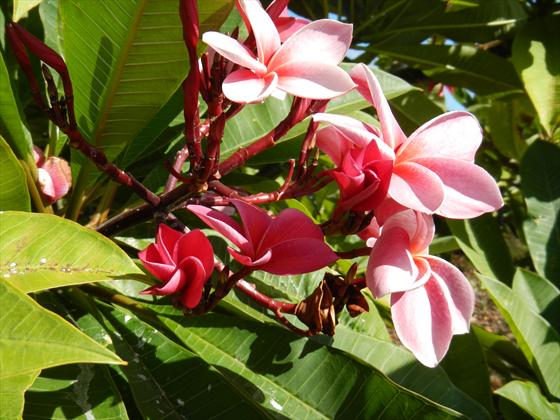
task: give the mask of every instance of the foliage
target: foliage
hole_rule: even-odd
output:
[[[430,252],[459,264],[481,296],[488,294],[494,303],[477,309],[470,334],[455,336],[441,365],[428,369],[396,341],[388,299],[374,299],[366,288],[346,288],[324,308],[328,293],[365,276],[369,251],[355,254],[315,273],[279,275],[245,268],[225,249],[236,241],[214,234],[185,205],[232,204],[215,198],[248,195],[273,214],[296,208],[325,229],[328,245],[341,256],[366,246],[355,233],[368,222],[362,212],[333,225],[339,194],[334,183],[308,189],[307,179],[333,167],[328,158],[309,146],[306,134],[314,124],[309,112],[294,117],[303,100],[289,96],[238,107],[222,97],[225,113],[219,114],[211,93],[201,90],[199,115],[188,111],[199,95],[183,97],[182,83],[187,86],[206,44],[189,45],[189,29],[179,13],[180,0],[14,0],[0,4],[0,23],[15,21],[55,51],[41,57],[32,50],[29,68],[18,66],[18,54],[2,31],[0,42],[0,418],[482,418],[557,418],[560,414],[560,180],[560,44],[557,34],[560,7],[553,1],[475,0],[291,1],[290,12],[309,19],[333,18],[354,25],[351,49],[341,67],[349,72],[355,63],[370,64],[406,135],[446,109],[467,110],[480,120],[485,137],[476,161],[497,180],[506,205],[498,211],[471,220],[436,220],[436,236]],[[174,296],[151,296],[139,292],[159,285],[138,260],[138,253],[156,240],[157,224],[164,222],[176,228],[203,229],[219,262],[202,293],[206,307],[183,308]],[[50,206],[41,195],[41,176],[33,157],[33,145],[70,162],[73,181],[70,194]],[[217,135],[221,177],[193,194],[184,190],[194,182],[186,177],[198,163],[185,153],[185,135],[205,138],[199,145],[208,154]],[[200,33],[219,30],[245,38],[248,33],[232,0],[197,1]],[[379,128],[382,118],[356,90],[329,101],[325,112],[351,116]],[[37,105],[36,96],[53,97],[53,88],[75,103],[76,128],[63,106],[64,123]],[[486,310],[505,320],[511,332],[488,331],[476,324]],[[31,90],[28,77],[43,81],[40,62],[57,71],[47,89]],[[305,304],[322,310],[320,320],[301,317]],[[199,116],[201,134],[189,133],[189,122]],[[64,73],[66,65],[74,94],[71,98]],[[222,133],[213,132],[222,117]],[[297,162],[293,183],[291,160]],[[305,149],[305,165],[297,161]],[[90,144],[105,152],[105,159]],[[298,252],[311,252],[299,244]]]

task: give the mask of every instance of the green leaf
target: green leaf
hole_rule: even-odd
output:
[[[512,61],[539,116],[541,124],[551,137],[560,126],[560,46],[557,41],[558,37],[557,29],[560,25],[560,16],[550,16],[535,20],[529,23],[519,30],[512,46]]]
[[[450,347],[445,357],[442,361],[442,366],[454,384],[486,408],[489,413],[493,413],[493,405],[491,397],[491,390],[488,366],[481,346],[475,334],[469,333],[470,334],[455,335],[452,340]]]
[[[63,28],[65,55],[75,90],[76,113],[80,128],[93,144],[103,147],[109,159],[115,158],[131,140],[135,138],[177,89],[187,73],[188,61],[183,39],[177,0],[137,0],[124,2],[117,0],[99,2],[87,0],[70,0],[60,3]],[[231,9],[233,2],[229,0],[218,0],[210,2],[200,2],[199,13],[202,33],[219,27]]]
[[[21,419],[24,406],[24,394],[26,391],[32,384],[40,372],[40,369],[23,374],[0,379],[0,419],[12,420],[15,419]]]
[[[105,363],[116,364],[123,363],[120,358],[97,343],[55,314],[43,308],[30,298],[13,286],[5,282],[0,282],[0,305],[3,309],[0,313],[0,378],[10,377],[35,372],[39,369],[65,364],[85,362],[90,363]]]
[[[0,53],[0,135],[9,143],[13,150],[20,158],[33,161],[31,156],[32,150],[32,141],[29,132],[23,122],[13,90],[10,81],[10,77],[2,53]]]
[[[92,230],[78,224],[56,216],[43,214],[16,212],[3,212],[0,216],[0,235],[2,239],[0,246],[1,261],[0,268],[3,278],[25,292],[37,291],[55,287],[116,279],[143,277],[142,272],[121,249],[107,238]]]
[[[62,51],[62,41],[61,37],[62,31],[60,26],[59,13],[59,5],[57,0],[42,0],[39,6],[39,13],[45,34],[44,37],[44,41],[48,46],[56,51]]]
[[[405,45],[389,44],[372,45],[367,49],[377,53],[384,54],[410,63],[419,65],[423,68],[429,70],[430,77],[447,84],[468,88],[482,95],[499,92],[521,90],[521,84],[511,63],[498,56],[469,45]]]
[[[523,227],[531,256],[537,272],[542,276],[552,281],[556,286],[560,286],[560,146],[542,141],[536,141],[527,150],[521,163],[521,184],[527,205],[528,213],[528,219],[524,223]]]
[[[557,368],[560,364],[560,336],[545,319],[535,312],[525,302],[525,298],[519,296],[502,283],[486,276],[478,276],[500,310],[516,338],[525,356],[538,375],[542,384],[550,394],[560,397],[560,377],[557,373]]]
[[[486,214],[477,218],[468,220],[453,220],[449,219],[446,221],[461,248],[478,271],[487,276],[492,276],[507,284],[511,284],[514,273],[513,262],[510,254],[497,222],[490,214]]]
[[[519,297],[524,299],[526,304],[534,311],[540,314],[544,318],[555,328],[557,332],[560,332],[560,317],[557,316],[560,312],[560,292],[556,286],[547,280],[533,273],[523,269],[518,269],[513,281],[513,290]]]
[[[2,174],[0,181],[0,210],[11,210],[30,211],[30,199],[27,184],[27,178],[24,171],[10,147],[0,134],[0,174]]]
[[[206,363],[199,357],[166,337],[162,333],[136,318],[133,314],[120,310],[110,308],[103,305],[102,311],[106,321],[104,325],[111,337],[116,351],[130,363],[122,369],[128,380],[137,407],[145,418],[183,418],[204,419],[217,417],[232,418],[258,418],[264,413],[258,402],[260,395],[258,389],[253,389],[255,400],[247,399],[240,395],[236,385],[222,376],[220,372]]]
[[[497,394],[511,401],[516,404],[535,419],[542,420],[560,418],[560,403],[550,403],[541,393],[538,386],[531,382],[521,381],[517,380],[508,383],[494,392]]]
[[[27,17],[29,11],[38,5],[43,0],[13,0],[13,21],[16,22],[25,17]]]
[[[261,397],[258,402],[266,409],[291,418],[376,418],[382,414],[388,418],[407,418],[416,417],[445,418],[456,416],[455,412],[444,409],[394,384],[383,375],[334,350],[319,345],[308,339],[295,336],[285,329],[217,314],[208,314],[204,317],[188,318],[168,307],[150,307],[160,312],[160,319],[182,343],[217,369],[230,381],[238,386],[244,398],[253,399],[256,389]]]
[[[443,110],[438,106],[423,93],[417,91],[413,91],[393,99],[389,102],[393,110],[401,128],[409,135],[420,126],[438,115],[442,114]]]
[[[109,369],[105,366],[86,364],[77,364],[73,365],[62,366],[44,370],[25,395],[24,419],[41,419],[46,417],[52,419],[74,418],[117,419],[128,419],[126,408],[111,377]]]
[[[351,319],[344,310],[341,315],[333,338],[320,335],[311,340],[342,351],[381,372],[400,385],[438,403],[474,418],[489,418],[488,412],[477,402],[455,386],[441,367],[428,368],[420,364],[408,350],[388,342],[387,332],[375,305],[369,298],[370,312]],[[250,279],[262,291],[271,297],[287,299],[292,302],[300,301],[311,293],[323,277],[323,273],[312,273],[301,276],[276,276],[256,271]],[[221,305],[236,314],[242,314],[264,322],[270,322],[270,318],[263,309],[251,304],[252,302],[240,293],[234,296],[228,295]]]

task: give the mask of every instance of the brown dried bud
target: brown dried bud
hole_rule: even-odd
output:
[[[310,333],[315,334],[322,332],[330,336],[334,335],[335,328],[337,322],[336,315],[333,304],[333,298],[326,281],[322,280],[320,284],[314,292],[304,300],[297,305],[294,313],[309,329]]]

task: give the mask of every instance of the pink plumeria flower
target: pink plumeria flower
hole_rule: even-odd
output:
[[[258,0],[237,0],[236,4],[241,14],[252,31],[257,46],[257,56],[236,40],[218,32],[206,32],[201,39],[219,54],[242,67],[227,76],[222,87],[224,95],[233,102],[242,103],[253,103],[260,102],[278,90],[300,97],[312,99],[330,99],[345,93],[356,87],[348,74],[337,66],[345,56],[351,42],[352,32],[352,25],[326,19],[309,23],[294,33],[282,44],[278,30]]]
[[[333,170],[328,171],[329,175],[334,178],[340,188],[340,198],[337,207],[339,211],[351,210],[356,211],[369,211],[378,206],[386,197],[390,182],[394,158],[394,151],[380,140],[380,136],[377,129],[352,118],[344,116],[324,113],[319,113],[312,116],[315,122],[326,122],[330,124],[316,132],[316,143],[319,148],[328,155],[337,167]]]
[[[381,125],[382,140],[395,151],[395,160],[388,195],[403,206],[426,213],[435,213],[448,218],[472,218],[499,208],[504,204],[496,183],[490,174],[480,167],[474,164],[475,153],[482,141],[482,130],[476,118],[469,113],[460,111],[446,113],[431,120],[423,125],[407,138],[399,126],[392,113],[388,103],[375,76],[366,65],[358,64],[350,73],[360,92],[376,109]]]
[[[431,216],[410,210],[393,214],[383,226],[379,238],[374,242],[366,273],[366,279],[368,287],[376,298],[391,294],[391,313],[396,332],[403,345],[409,349],[422,364],[431,367],[436,366],[446,354],[453,335],[468,333],[472,314],[474,309],[474,293],[471,286],[461,272],[445,260],[428,254],[428,247],[434,237],[434,224]]]
[[[241,224],[232,218],[222,213],[200,205],[190,205],[186,207],[196,215],[206,224],[231,241],[239,250],[228,247],[228,251],[232,257],[243,265],[278,275],[300,274],[314,271],[333,263],[338,257],[324,241],[323,234],[319,226],[315,225],[306,215],[296,209],[285,209],[275,217],[268,215],[264,210],[240,200],[231,200],[241,219]]]
[[[201,299],[204,285],[211,275],[214,267],[214,255],[212,245],[202,231],[196,229],[186,233],[179,232],[163,224],[159,224],[155,244],[151,244],[137,255],[146,269],[163,283],[141,292],[145,294],[158,295],[168,295],[177,294],[182,305],[190,309],[196,307]]]
[[[48,204],[52,204],[67,194],[72,183],[71,170],[68,164],[64,159],[52,156],[46,159],[45,158],[42,150],[34,145],[33,152],[34,159],[37,167],[39,188],[44,200]]]

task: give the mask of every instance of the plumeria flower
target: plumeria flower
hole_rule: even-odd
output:
[[[232,257],[243,265],[278,275],[300,274],[314,271],[333,263],[338,257],[324,241],[323,234],[319,226],[315,225],[306,215],[296,209],[285,209],[274,217],[267,214],[264,210],[240,200],[231,200],[238,212],[241,220],[241,224],[232,218],[218,211],[199,205],[190,205],[186,207],[196,215],[206,224],[231,241],[239,250],[228,247],[228,251]]]
[[[336,166],[336,169],[327,172],[337,182],[340,192],[340,198],[337,206],[339,210],[369,211],[375,208],[385,199],[389,186],[395,156],[393,150],[380,140],[380,134],[377,129],[350,117],[323,113],[313,115],[314,122],[326,122],[330,124],[316,132],[316,143],[319,148],[328,155]]]
[[[482,130],[476,118],[469,113],[460,111],[446,113],[427,122],[407,138],[396,121],[378,82],[371,70],[365,64],[358,64],[350,73],[360,92],[376,109],[381,126],[382,140],[395,151],[395,160],[388,195],[403,206],[426,213],[435,213],[448,218],[472,218],[499,208],[504,204],[495,180],[485,170],[474,164],[475,153],[482,141]]]
[[[200,301],[205,283],[211,275],[214,265],[214,255],[212,245],[202,231],[196,229],[186,233],[182,233],[160,223],[157,233],[155,244],[151,244],[137,255],[146,269],[156,277],[163,284],[154,286],[141,293],[155,295],[168,295],[177,294],[182,305],[190,309],[196,307]]]
[[[434,224],[431,216],[410,210],[393,214],[383,226],[380,235],[373,245],[366,273],[366,279],[368,287],[377,299],[390,293],[392,319],[399,339],[410,350],[420,362],[429,367],[437,366],[447,351],[453,335],[468,333],[471,318],[474,308],[474,293],[471,286],[461,272],[445,260],[428,254],[428,247],[434,237]]]
[[[43,151],[35,145],[33,151],[34,160],[38,169],[38,182],[40,190],[44,200],[48,204],[52,204],[67,194],[72,183],[71,170],[68,164],[64,159],[52,156],[45,159]]]
[[[304,26],[288,37],[283,45],[277,28],[258,0],[237,0],[236,4],[246,23],[251,29],[255,39],[257,50],[257,56],[236,40],[218,32],[206,32],[201,39],[225,58],[237,64],[243,68],[234,71],[227,76],[222,87],[224,95],[233,102],[244,103],[253,103],[260,102],[278,90],[300,97],[312,99],[329,99],[345,93],[356,86],[347,73],[337,66],[344,58],[351,42],[352,32],[352,25],[326,19],[312,22]]]

